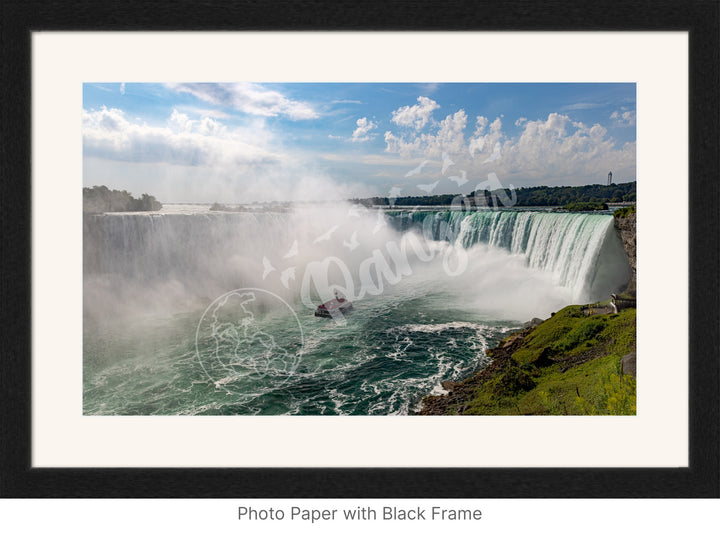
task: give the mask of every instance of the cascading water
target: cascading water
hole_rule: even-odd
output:
[[[610,215],[553,213],[521,210],[464,212],[458,211],[383,213],[340,204],[285,212],[211,212],[206,209],[177,210],[166,213],[86,215],[84,225],[84,412],[97,414],[406,414],[444,380],[459,380],[486,365],[485,349],[533,316],[545,317],[566,304],[604,298],[627,282],[630,270]],[[355,310],[344,325],[314,317],[299,294],[308,267],[330,257],[345,269],[345,279],[337,269],[328,269],[327,282],[345,288],[352,284]],[[441,255],[454,250],[466,254],[466,269],[450,275],[445,271]],[[430,261],[404,246],[406,238],[423,235],[434,259]],[[370,274],[376,291],[364,291],[362,273]],[[409,257],[400,262],[390,252],[405,251]],[[226,294],[239,287],[256,290]]]
[[[481,242],[525,257],[528,267],[552,273],[555,282],[561,286],[571,288],[574,301],[593,300],[603,298],[627,284],[630,274],[629,264],[614,229],[612,215],[581,213],[576,214],[513,210],[500,211],[494,210],[473,212],[453,211],[438,212],[432,215],[425,212],[400,213],[393,216],[396,227],[402,230],[421,229],[426,239],[435,240],[446,240],[468,250]]]

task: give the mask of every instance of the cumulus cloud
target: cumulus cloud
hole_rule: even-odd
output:
[[[267,89],[258,84],[246,83],[167,83],[166,87],[180,93],[188,93],[208,103],[235,109],[252,115],[267,116],[286,116],[293,120],[313,119],[320,116],[309,103],[291,100],[277,91]]]
[[[370,134],[371,130],[377,128],[377,124],[366,117],[361,117],[356,122],[357,127],[352,134],[351,141],[356,142],[361,142],[370,140],[373,136]]]
[[[431,120],[432,112],[440,107],[436,102],[423,96],[417,98],[418,104],[411,106],[404,106],[392,112],[392,122],[400,126],[408,127],[412,127],[419,131],[425,127],[427,123]]]
[[[467,122],[467,114],[462,109],[452,115],[448,115],[441,123],[436,136],[428,135],[424,137],[433,156],[444,153],[456,153],[462,151],[465,144],[464,133]]]
[[[558,113],[550,113],[546,118],[535,120],[519,119],[515,123],[522,131],[512,138],[504,132],[501,118],[497,117],[491,122],[487,117],[476,116],[474,132],[467,138],[465,134],[467,118],[463,109],[453,115],[449,115],[429,132],[423,133],[413,132],[400,134],[389,131],[385,132],[386,152],[397,154],[405,160],[416,158],[440,159],[443,152],[454,161],[458,169],[467,171],[469,175],[483,176],[490,172],[495,172],[501,177],[512,178],[518,177],[525,181],[542,180],[549,184],[562,183],[562,179],[584,180],[605,175],[608,169],[618,170],[618,176],[635,177],[635,143],[628,143],[618,148],[614,139],[608,135],[607,129],[600,124],[588,125],[571,120],[569,116]],[[635,116],[619,114],[612,119],[631,121]]]
[[[82,125],[84,152],[86,156],[103,158],[111,160],[140,163],[162,163],[187,166],[226,166],[277,162],[281,158],[265,148],[252,143],[242,134],[223,125],[209,116],[195,121],[187,115],[174,110],[164,126],[151,126],[144,123],[130,121],[121,109],[103,107],[99,110],[82,110]]]
[[[507,140],[502,147],[502,157],[495,163],[509,174],[523,173],[530,177],[557,179],[567,177],[585,178],[595,176],[610,168],[622,169],[624,173],[634,177],[635,157],[635,143],[627,144],[621,149],[615,148],[615,141],[607,135],[607,130],[599,124],[588,126],[573,121],[567,116],[552,112],[545,120],[528,121],[522,133],[517,139]]]
[[[634,126],[636,122],[636,115],[635,111],[624,109],[614,111],[609,117],[614,120],[614,126],[621,126],[625,127]]]
[[[471,157],[489,152],[485,161],[493,161],[499,158],[498,153],[501,148],[501,141],[504,137],[502,131],[502,122],[499,116],[491,123],[485,116],[478,116],[476,119],[476,128],[474,133],[469,140],[468,147],[468,151]],[[486,130],[489,123],[489,130]]]
[[[420,153],[426,157],[441,158],[443,153],[451,154],[463,150],[465,144],[464,133],[467,122],[467,116],[464,110],[460,110],[453,115],[449,115],[437,125],[437,129],[435,133],[410,134],[397,136],[390,131],[385,132],[386,152],[397,153],[404,158],[411,158]]]
[[[385,152],[395,153],[399,154],[404,159],[408,159],[412,157],[417,148],[418,147],[408,144],[399,137],[394,135],[391,131],[386,131],[384,135],[384,140],[386,144]],[[415,138],[416,144],[419,138]]]

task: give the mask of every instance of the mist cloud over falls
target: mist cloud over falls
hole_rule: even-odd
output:
[[[521,321],[532,315],[545,315],[570,302],[602,296],[621,283],[626,274],[621,248],[614,247],[605,219],[584,221],[568,214],[545,214],[566,220],[564,225],[544,219],[498,212],[487,216],[458,212],[450,215],[418,212],[411,217],[430,222],[431,233],[382,212],[340,203],[301,208],[291,212],[208,212],[192,214],[112,214],[86,217],[84,231],[84,299],[86,316],[97,318],[144,314],[168,314],[201,310],[222,294],[237,288],[260,288],[274,293],[295,306],[311,309],[338,290],[355,300],[382,298],[382,294],[407,291],[415,296],[441,292],[455,306]],[[447,233],[438,233],[438,222],[445,218]]]

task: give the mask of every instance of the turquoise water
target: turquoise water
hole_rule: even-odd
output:
[[[523,212],[473,213],[421,213],[388,215],[370,213],[335,219],[339,223],[328,238],[328,223],[312,214],[225,214],[109,215],[85,221],[85,306],[83,364],[84,414],[149,415],[368,415],[407,414],[418,408],[424,395],[442,392],[441,381],[458,381],[487,365],[485,350],[533,316],[544,317],[564,305],[613,289],[626,274],[608,215]],[[409,255],[405,272],[394,263],[387,243],[399,244],[407,233],[425,237],[432,259]],[[314,317],[312,309],[339,288],[354,302],[354,311],[341,321]],[[312,278],[305,293],[302,282],[310,266],[332,256],[348,269],[349,280],[332,267],[326,271],[328,286]]]
[[[87,329],[85,337],[84,409],[86,414],[221,414],[406,414],[444,380],[456,380],[468,375],[485,364],[484,351],[516,323],[485,320],[461,310],[438,306],[443,302],[443,295],[426,293],[387,296],[367,306],[357,305],[344,326],[299,309],[306,348],[294,367],[271,374],[264,367],[240,366],[229,370],[206,356],[214,347],[211,335],[201,339],[196,352],[194,336],[201,311],[148,322],[103,330]],[[260,329],[271,333],[287,347],[299,349],[294,317],[257,319]],[[263,352],[256,349],[252,356],[260,359]]]

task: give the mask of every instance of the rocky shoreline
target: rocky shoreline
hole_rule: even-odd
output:
[[[422,409],[416,414],[423,415],[445,415],[455,406],[455,414],[463,414],[467,408],[466,401],[472,398],[473,394],[486,383],[500,375],[512,378],[505,383],[511,383],[513,378],[515,383],[506,385],[512,389],[528,389],[534,386],[522,373],[512,374],[507,373],[512,368],[519,368],[512,358],[512,354],[521,346],[525,337],[533,331],[536,324],[514,333],[499,343],[498,347],[485,351],[491,360],[488,366],[474,375],[461,382],[444,381],[441,385],[448,393],[443,395],[424,397]]]

